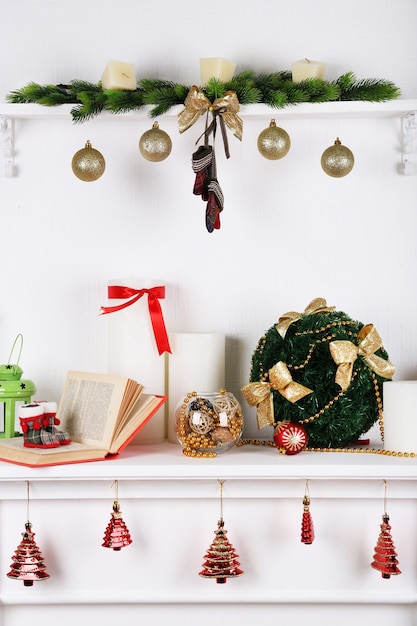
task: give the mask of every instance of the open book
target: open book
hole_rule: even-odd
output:
[[[135,436],[167,400],[167,396],[157,396],[143,393],[143,386],[129,378],[104,374],[96,374],[69,370],[57,412],[60,423],[56,429],[66,431],[70,436],[72,443],[53,448],[34,448],[24,447],[24,437],[16,437],[8,439],[0,439],[0,460],[7,461],[31,467],[101,460],[118,454]]]

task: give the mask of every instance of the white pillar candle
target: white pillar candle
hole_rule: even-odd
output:
[[[116,61],[109,61],[106,66],[101,79],[103,89],[128,90],[135,90],[137,86],[136,82],[135,69],[133,64]]]
[[[325,74],[326,70],[326,64],[323,62],[311,60],[306,58],[292,63],[292,78],[293,82],[300,82],[307,79],[313,78],[324,79]]]
[[[169,335],[171,353],[168,357],[168,440],[172,443],[178,443],[175,426],[175,409],[178,403],[188,393],[194,391],[201,393],[213,391],[217,391],[225,386],[225,336],[220,333],[174,333]]]
[[[417,381],[387,381],[383,383],[383,410],[384,432],[384,449],[395,452],[413,452],[417,453]]]
[[[144,393],[159,395],[165,395],[166,390],[165,379],[165,358],[164,354],[159,355],[148,308],[148,296],[146,292],[138,301],[120,310],[104,315],[108,325],[108,373],[115,375],[119,375],[131,378],[144,386]],[[161,443],[166,439],[165,410],[164,405],[139,432],[132,441],[130,445],[148,445]],[[118,285],[140,290],[164,285],[164,281],[126,278],[110,281],[108,285]],[[116,306],[127,301],[113,298],[108,301],[109,306]],[[159,302],[163,309],[163,301]]]
[[[227,82],[232,79],[235,71],[236,65],[234,62],[220,58],[202,58],[200,61],[200,65],[201,83],[204,87],[212,77],[216,78],[223,82]]]

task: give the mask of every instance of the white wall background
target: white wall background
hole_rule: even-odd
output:
[[[397,369],[396,378],[417,377],[415,314],[416,221],[417,177],[399,175],[400,119],[290,120],[281,123],[291,135],[292,149],[283,161],[270,162],[260,157],[255,139],[270,119],[245,119],[243,143],[230,137],[231,158],[226,161],[218,144],[219,178],[226,198],[221,231],[210,234],[205,231],[203,202],[192,194],[193,174],[189,163],[203,122],[179,136],[175,117],[158,120],[174,141],[170,158],[158,165],[145,161],[138,152],[138,139],[152,121],[121,118],[99,119],[75,126],[70,119],[16,121],[16,178],[0,177],[1,255],[0,362],[6,362],[16,333],[24,333],[24,347],[21,363],[25,376],[35,381],[39,396],[58,400],[67,369],[107,370],[105,319],[97,314],[106,301],[107,280],[126,275],[164,279],[168,291],[163,306],[168,329],[173,332],[224,332],[227,336],[227,387],[239,396],[239,388],[248,382],[251,356],[259,337],[287,310],[302,310],[312,298],[320,296],[354,318],[375,324]],[[289,2],[261,0],[252,6],[233,0],[206,3],[135,0],[74,0],[66,3],[49,0],[0,0],[0,99],[31,81],[56,84],[78,78],[97,83],[109,58],[135,63],[138,77],[160,77],[187,84],[199,82],[199,57],[220,56],[237,61],[237,70],[274,71],[289,69],[292,61],[305,56],[327,61],[329,80],[351,69],[360,78],[386,78],[400,86],[404,98],[416,98],[417,33],[417,4],[412,0],[352,0],[345,2],[294,0]],[[71,158],[88,138],[105,155],[107,166],[104,176],[96,183],[82,183],[71,172]],[[320,155],[338,136],[354,151],[356,168],[343,180],[330,179],[320,168]],[[257,433],[251,414],[246,408],[249,432]]]

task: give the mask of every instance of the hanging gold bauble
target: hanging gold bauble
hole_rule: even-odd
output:
[[[337,138],[333,146],[328,147],[323,153],[321,159],[321,164],[322,168],[327,175],[338,178],[343,177],[350,173],[354,165],[354,156],[350,149],[341,144],[340,138]]]
[[[154,122],[152,128],[144,133],[139,140],[139,149],[142,156],[149,161],[156,162],[165,160],[170,154],[172,147],[172,142],[170,136],[164,131],[159,128],[158,122]]]
[[[259,135],[257,143],[258,149],[261,155],[267,159],[272,160],[282,159],[288,152],[291,145],[291,141],[289,135],[284,129],[277,127],[274,119],[272,119],[269,127],[263,130]]]
[[[90,182],[94,181],[101,177],[105,169],[105,160],[102,154],[97,150],[93,148],[89,140],[87,140],[84,148],[76,152],[72,160],[72,169],[75,175],[78,178],[83,181]]]

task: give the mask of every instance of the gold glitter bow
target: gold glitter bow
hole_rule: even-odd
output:
[[[281,316],[276,327],[277,330],[283,339],[290,325],[306,315],[330,312],[334,310],[335,306],[328,307],[325,299],[321,298],[317,298],[312,300],[305,309],[303,313],[293,312],[288,312]]]
[[[358,346],[347,340],[337,340],[330,343],[329,346],[331,355],[338,368],[337,368],[335,381],[344,391],[348,388],[351,381],[353,369],[353,365],[358,355],[363,356],[368,366],[377,374],[385,378],[391,378],[395,371],[395,366],[389,361],[373,353],[383,346],[381,338],[375,328],[371,323],[361,328],[358,334],[359,343]]]
[[[179,132],[182,133],[191,127],[197,120],[203,114],[210,111],[215,114],[219,114],[221,118],[226,124],[237,138],[241,141],[243,130],[243,122],[237,113],[240,109],[238,98],[234,91],[227,91],[223,97],[215,99],[212,104],[204,93],[196,86],[192,86],[189,91],[184,102],[185,107],[178,115]]]
[[[278,391],[282,396],[293,404],[313,391],[292,380],[292,378],[287,366],[284,362],[278,361],[269,371],[269,382],[254,382],[250,383],[241,389],[244,396],[250,406],[257,406],[257,416],[258,426],[260,429],[268,425],[273,425],[275,421],[274,415],[273,396],[271,389]]]

